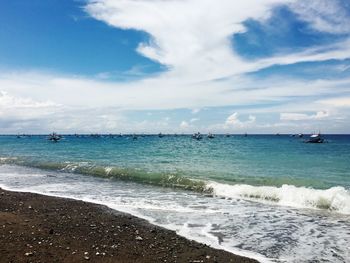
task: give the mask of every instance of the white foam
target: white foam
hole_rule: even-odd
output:
[[[214,196],[229,198],[239,198],[271,203],[299,208],[303,208],[324,209],[344,214],[350,214],[350,192],[343,187],[333,187],[325,190],[302,187],[298,187],[291,185],[284,185],[280,187],[266,186],[255,186],[239,184],[237,185],[231,185],[213,182],[209,182],[206,187],[212,188]]]

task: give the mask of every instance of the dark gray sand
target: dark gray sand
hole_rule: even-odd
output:
[[[126,262],[147,262],[151,263],[164,262],[253,262],[257,261],[232,254],[226,251],[214,249],[202,244],[178,236],[175,232],[152,225],[146,221],[133,216],[115,211],[104,206],[69,199],[52,197],[29,193],[11,192],[0,189],[0,262]]]

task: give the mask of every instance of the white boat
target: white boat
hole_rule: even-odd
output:
[[[316,134],[312,134],[306,142],[309,143],[322,143],[324,142],[324,138],[322,137],[320,133]]]

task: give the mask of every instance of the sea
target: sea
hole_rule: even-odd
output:
[[[100,135],[65,135],[57,144],[44,135],[22,136],[0,136],[0,187],[10,190],[25,191],[53,196],[66,197],[107,205],[111,208],[143,218],[156,225],[176,231],[181,236],[241,255],[257,259],[261,262],[350,262],[350,135],[324,135],[325,143],[315,144],[305,142],[307,135],[302,138],[288,135],[236,135],[217,135],[211,139],[204,136],[202,140],[193,139],[191,135]]]

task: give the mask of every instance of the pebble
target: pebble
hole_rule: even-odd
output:
[[[139,241],[142,241],[144,239],[140,236],[137,236],[135,239]]]

